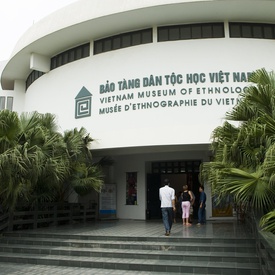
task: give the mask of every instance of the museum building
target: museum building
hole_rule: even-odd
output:
[[[255,70],[262,68],[270,71],[275,69],[275,1],[261,0],[148,0],[144,1],[128,0],[79,0],[44,18],[30,27],[16,44],[9,60],[3,63],[1,74],[0,109],[9,109],[19,113],[35,111],[56,114],[61,131],[84,127],[94,140],[91,148],[95,160],[108,155],[114,162],[106,171],[105,184],[100,195],[92,195],[86,200],[96,200],[99,206],[99,215],[107,217],[112,216],[122,219],[160,219],[159,187],[166,177],[178,194],[187,183],[198,199],[199,175],[199,165],[211,158],[210,145],[212,131],[224,122],[225,113],[233,108],[247,85],[249,75]],[[233,215],[232,206],[222,210],[215,206],[209,187],[205,184],[207,198],[207,219]],[[75,196],[70,199],[78,202],[79,197]]]

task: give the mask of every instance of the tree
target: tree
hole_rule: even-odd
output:
[[[65,200],[66,189],[69,187],[74,190],[79,194],[88,193],[94,189],[99,192],[102,184],[102,179],[100,167],[92,162],[91,154],[88,147],[92,140],[83,128],[65,132],[64,135],[58,132],[58,127],[53,114],[40,114],[36,112],[22,114],[19,118],[17,113],[6,110],[0,111],[0,198],[3,206],[7,209],[13,209],[20,202],[28,203],[30,205],[38,202],[55,201],[55,202]]]
[[[226,113],[224,124],[213,131],[211,149],[212,149],[214,158],[212,162],[203,163],[201,169],[201,180],[206,181],[211,185],[212,191],[217,197],[222,198],[230,193],[233,196],[236,202],[247,202],[255,210],[260,210],[269,213],[263,217],[260,224],[269,231],[275,232],[274,212],[275,202],[274,198],[275,192],[275,76],[273,71],[269,73],[263,68],[252,73],[249,79],[251,83],[240,96],[240,101],[230,112]]]
[[[102,184],[101,166],[97,163],[93,163],[91,152],[89,149],[89,145],[94,140],[89,136],[84,128],[82,128],[78,131],[76,128],[73,130],[64,132],[64,139],[66,146],[66,151],[67,155],[70,160],[69,167],[69,172],[64,180],[64,186],[68,187],[64,189],[63,188],[63,192],[60,196],[60,200],[64,200],[66,195],[71,189],[80,195],[85,195],[93,190],[100,191]]]

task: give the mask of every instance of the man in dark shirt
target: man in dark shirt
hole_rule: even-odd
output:
[[[199,188],[200,195],[199,202],[198,219],[198,224],[196,225],[200,226],[200,225],[205,223],[206,221],[205,213],[206,199],[206,195],[204,191],[204,186],[201,185]]]

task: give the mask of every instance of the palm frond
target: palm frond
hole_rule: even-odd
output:
[[[263,229],[263,230],[271,232],[274,234],[275,234],[275,210],[273,210],[263,216],[260,221],[260,225]]]

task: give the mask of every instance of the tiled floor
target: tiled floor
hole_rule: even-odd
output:
[[[107,221],[101,221],[83,224],[78,224],[40,229],[37,230],[40,232],[48,232],[69,234],[92,235],[102,235],[125,236],[140,236],[149,237],[153,236],[155,237],[164,236],[164,227],[161,220],[139,221],[141,220],[111,220]],[[177,237],[178,238],[183,238],[187,237],[192,238],[243,238],[252,237],[243,224],[234,220],[214,220],[212,221],[208,221],[206,225],[197,226],[196,224],[188,227],[182,225],[181,221],[174,223],[169,238]]]
[[[31,230],[29,231],[33,232],[40,231],[38,232],[65,234],[63,235],[74,234],[100,236],[127,236],[148,237],[179,238],[221,238],[225,239],[230,238],[247,238],[251,237],[250,233],[248,232],[243,224],[239,223],[235,220],[224,220],[208,221],[207,224],[199,227],[195,224],[189,227],[186,227],[179,221],[173,225],[172,231],[169,237],[164,237],[164,228],[161,220],[142,221],[138,220],[107,220],[103,221],[100,221],[88,223],[80,223],[72,225],[61,226]],[[156,274],[152,272],[120,271],[95,269],[62,267],[52,266],[30,265],[28,264],[0,263],[0,274],[10,275],[9,274],[17,275],[26,274],[30,275],[45,274],[57,274],[67,275],[82,274],[86,275],[91,274],[117,274],[139,274],[141,275]]]

